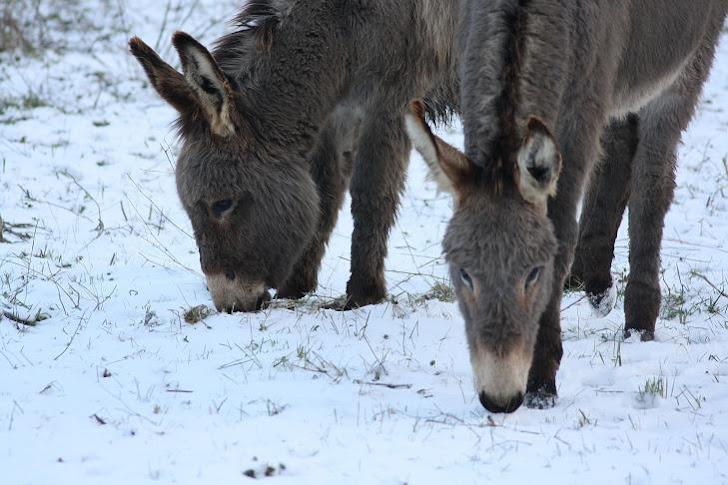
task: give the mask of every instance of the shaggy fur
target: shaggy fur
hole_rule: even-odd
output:
[[[229,310],[251,310],[258,308],[267,295],[265,288],[278,288],[278,296],[296,298],[316,288],[319,265],[346,188],[350,185],[354,223],[351,254],[351,271],[345,308],[379,302],[386,296],[384,266],[389,232],[396,215],[410,149],[402,118],[411,99],[423,99],[429,119],[442,119],[458,109],[457,96],[459,89],[455,43],[457,2],[434,0],[353,0],[254,0],[236,17],[241,29],[220,39],[212,54],[186,34],[177,33],[173,40],[183,62],[184,76],[172,69],[138,38],[129,43],[158,93],[181,113],[178,125],[184,142],[177,166],[177,189],[195,231],[203,270],[213,285],[208,285],[217,307]]]
[[[596,1],[564,0],[471,0],[464,2],[458,41],[461,56],[462,106],[469,177],[455,184],[461,201],[447,231],[444,244],[466,326],[472,356],[483,354],[506,356],[525,344],[533,352],[526,390],[526,402],[533,406],[550,405],[556,394],[556,374],[562,354],[559,319],[562,288],[572,260],[577,239],[576,209],[595,162],[600,158],[600,137],[606,147],[602,162],[591,179],[582,219],[578,269],[595,304],[612,283],[609,271],[615,236],[625,205],[629,203],[630,273],[625,296],[626,331],[639,330],[643,340],[652,340],[660,303],[659,256],[664,216],[673,198],[675,148],[691,117],[711,65],[716,44],[728,10],[727,0]],[[557,153],[542,149],[538,160],[552,160],[526,176],[536,179],[530,191],[556,183],[556,192],[542,209],[522,185],[523,171],[516,161],[526,155],[533,117],[542,121],[553,135]],[[513,410],[519,393],[512,392],[510,398],[500,388],[478,388],[482,401],[490,410]],[[558,171],[558,152],[564,159],[557,181],[538,179]]]

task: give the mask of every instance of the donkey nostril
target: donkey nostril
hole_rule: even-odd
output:
[[[485,409],[491,412],[498,413],[502,412],[502,408],[498,405],[485,394],[485,392],[479,392],[479,398],[480,402]]]
[[[523,394],[519,392],[514,398],[512,398],[506,407],[505,412],[508,413],[514,412],[516,410],[521,406],[524,400],[524,396]]]
[[[493,413],[509,413],[513,412],[520,407],[523,402],[523,394],[519,392],[517,395],[512,398],[504,405],[493,400],[483,392],[480,392],[479,399],[484,408]]]
[[[231,281],[235,279],[235,272],[231,270],[227,270],[225,274],[228,280],[232,280]]]

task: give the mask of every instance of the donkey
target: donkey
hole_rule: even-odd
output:
[[[379,302],[386,297],[384,266],[389,232],[394,222],[411,147],[404,130],[403,115],[411,99],[425,98],[429,117],[439,120],[458,110],[459,83],[455,43],[457,10],[450,1],[430,0],[377,1],[373,0],[252,0],[236,18],[241,29],[218,40],[212,54],[190,35],[177,31],[172,40],[181,60],[183,73],[178,73],[137,37],[130,39],[130,51],[139,60],[156,92],[179,112],[178,126],[183,143],[176,170],[177,190],[193,227],[203,270],[215,305],[222,310],[256,310],[269,297],[268,289],[276,288],[280,298],[298,298],[316,288],[319,265],[346,189],[350,185],[354,226],[351,251],[351,272],[344,309]]]
[[[465,155],[433,137],[419,115],[409,118],[407,126],[415,145],[431,163],[438,161],[455,194],[455,210],[442,243],[464,319],[478,395],[483,406],[492,412],[513,412],[525,401],[531,408],[553,406],[557,392],[556,375],[562,354],[559,316],[562,290],[579,236],[579,259],[574,276],[583,280],[593,303],[611,310],[611,302],[605,302],[612,283],[610,268],[616,235],[625,207],[629,203],[630,271],[625,297],[625,332],[639,331],[642,340],[652,340],[660,303],[659,268],[663,222],[674,193],[676,146],[691,117],[713,60],[716,44],[728,10],[728,0],[693,0],[581,2],[544,0],[470,0],[463,3],[458,40],[461,63],[461,104],[465,138]],[[579,233],[576,220],[577,206],[589,181]]]

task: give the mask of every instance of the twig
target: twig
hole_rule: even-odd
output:
[[[408,389],[412,388],[412,384],[395,384],[389,383],[371,382],[367,382],[363,381],[356,379],[358,380],[354,380],[354,383],[362,385],[366,385],[375,386],[385,387],[389,389]]]
[[[79,319],[79,322],[71,338],[61,353],[60,353],[53,359],[54,361],[59,359],[70,347],[70,346],[74,340],[79,331],[84,319],[85,315],[86,315],[86,311],[84,311],[84,312]]]
[[[105,226],[102,220],[101,208],[98,202],[93,195],[80,184],[76,178],[76,177],[66,170],[62,170],[57,173],[71,179],[74,184],[94,203],[97,209],[98,217],[98,226],[94,229],[98,232],[99,236],[104,232]]]
[[[168,0],[163,17],[162,24],[157,38],[154,45],[154,50],[158,52],[160,46],[161,40],[167,25],[169,13],[171,8],[171,0]]]
[[[34,197],[26,190],[22,186],[17,186],[25,193],[24,197],[31,202],[39,203],[48,205],[52,207],[58,208],[71,213],[78,217],[86,220],[92,223],[94,222],[92,219],[85,215],[75,211],[71,208],[49,201],[38,199]]]
[[[566,306],[561,308],[561,310],[562,312],[568,309],[577,304],[586,298],[587,298],[587,295],[586,294],[582,296],[575,301]]]
[[[704,281],[715,290],[722,296],[728,299],[728,295],[723,289],[719,288],[705,276],[702,274],[696,271],[692,273],[695,277],[696,276]]]
[[[2,315],[10,320],[15,322],[26,326],[35,327],[38,322],[48,319],[50,317],[46,314],[42,313],[38,313],[35,318],[30,318],[26,319],[21,317],[14,313],[6,311],[2,311]]]
[[[182,233],[192,239],[194,239],[192,235],[188,232],[182,228],[166,215],[163,212],[151,198],[144,193],[144,192],[134,179],[129,175],[127,173],[127,177],[143,197],[148,200],[153,207],[160,213],[161,217],[169,222],[177,229]],[[122,211],[126,220],[126,215],[122,206]]]
[[[253,362],[256,360],[252,358],[243,358],[241,359],[237,359],[228,363],[222,364],[216,369],[220,370],[231,367],[239,365],[243,365],[249,362]]]

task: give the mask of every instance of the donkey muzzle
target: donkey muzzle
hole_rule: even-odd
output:
[[[218,311],[230,313],[240,311],[245,312],[256,311],[260,310],[265,302],[270,300],[270,296],[265,287],[264,282],[254,282],[242,280],[235,277],[234,273],[229,272],[218,274],[210,274],[206,275],[208,288],[211,294],[214,304]]]
[[[471,362],[474,370],[476,390],[481,404],[489,411],[495,413],[509,413],[515,411],[523,403],[529,371],[533,355],[525,350],[525,346],[517,345],[509,351],[501,354],[478,346],[471,355]]]

